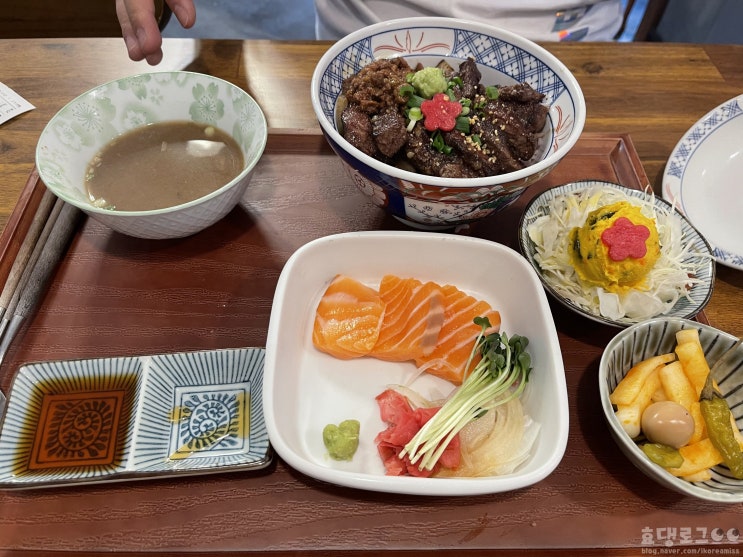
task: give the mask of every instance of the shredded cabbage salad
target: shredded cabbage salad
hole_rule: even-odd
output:
[[[527,226],[527,232],[535,247],[534,259],[555,291],[577,306],[593,314],[614,320],[642,320],[669,312],[681,297],[687,297],[691,286],[699,282],[695,277],[702,264],[692,262],[700,259],[688,257],[692,252],[691,242],[684,239],[680,219],[674,216],[674,210],[656,206],[653,195],[643,198],[629,195],[619,189],[602,186],[595,186],[583,190],[554,197]],[[618,294],[587,283],[578,276],[570,260],[569,249],[569,235],[571,230],[584,224],[589,213],[603,206],[622,201],[639,206],[643,214],[655,221],[661,248],[661,256],[640,286]]]

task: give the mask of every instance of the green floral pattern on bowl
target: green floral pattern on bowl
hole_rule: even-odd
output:
[[[139,74],[103,84],[83,94],[62,108],[52,119],[41,134],[37,147],[36,164],[42,180],[55,194],[94,216],[103,216],[106,210],[91,206],[84,182],[87,164],[98,151],[115,137],[138,127],[164,121],[191,121],[213,125],[232,135],[241,147],[245,161],[245,168],[242,174],[221,189],[191,204],[200,203],[248,177],[264,150],[267,138],[267,128],[264,115],[254,99],[240,88],[228,82],[208,75],[191,72],[177,71]],[[108,224],[115,228],[110,219],[104,217]]]

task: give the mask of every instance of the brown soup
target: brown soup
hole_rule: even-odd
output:
[[[228,183],[242,171],[244,164],[242,152],[236,141],[224,131],[212,126],[183,121],[155,123],[123,134],[107,144],[93,157],[86,171],[86,188],[92,202],[97,206],[123,211],[151,210],[179,205],[203,197]]]

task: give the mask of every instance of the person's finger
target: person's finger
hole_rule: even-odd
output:
[[[144,59],[144,55],[139,45],[127,11],[123,0],[116,0],[115,4],[117,16],[122,32],[122,36],[124,40],[129,56],[132,60],[137,61]]]
[[[149,64],[154,65],[160,62],[162,58],[162,37],[156,21],[153,0],[116,0],[116,9],[123,36],[131,60],[139,60],[146,59]]]
[[[186,29],[190,28],[194,25],[196,18],[196,12],[193,0],[165,0],[173,13],[181,25]]]

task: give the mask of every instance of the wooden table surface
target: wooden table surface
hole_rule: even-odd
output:
[[[594,398],[596,355],[614,332],[556,311],[556,322],[567,354],[565,368],[579,401],[571,401],[571,440],[565,462],[554,475],[559,479],[519,494],[467,500],[402,498],[332,488],[301,476],[280,462],[264,473],[128,483],[118,485],[0,493],[0,554],[32,555],[55,550],[75,553],[156,551],[166,554],[224,552],[351,555],[361,551],[398,553],[471,550],[473,555],[500,548],[499,554],[533,554],[534,548],[567,555],[596,554],[638,555],[661,546],[640,548],[644,524],[657,535],[664,529],[696,528],[695,546],[727,547],[710,532],[743,532],[743,505],[721,506],[684,499],[622,469],[629,465],[608,436]],[[629,137],[639,157],[641,173],[659,194],[664,165],[678,139],[706,112],[743,91],[743,46],[635,43],[627,44],[545,44],[573,71],[585,93],[588,112],[586,134]],[[153,68],[129,61],[120,39],[16,40],[0,40],[0,80],[37,107],[0,126],[0,228],[14,225],[11,215],[33,170],[36,140],[48,120],[69,100],[100,83]],[[273,135],[319,132],[308,94],[312,69],[329,44],[316,42],[166,40],[164,60],[157,69],[185,69],[217,75],[247,90],[262,106]],[[72,354],[62,340],[60,308],[83,314],[71,284],[92,284],[90,261],[96,258],[115,265],[130,257],[142,263],[153,246],[111,237],[98,225],[87,221],[47,301],[42,304],[38,317],[0,371],[0,386],[7,388],[12,371],[28,357],[91,357],[97,354],[91,341]],[[317,223],[286,202],[276,214],[296,228],[283,228],[263,215],[254,219],[262,228],[262,245],[281,246],[270,254],[284,259],[311,236],[340,231],[351,225],[328,220]],[[149,336],[137,346],[149,350],[254,345],[265,342],[267,307],[260,307],[258,319],[246,326],[243,321],[253,308],[239,308],[239,315],[221,315],[224,336],[195,339],[178,348]],[[714,295],[705,312],[710,324],[737,336],[743,336],[743,272],[718,265]],[[255,271],[264,306],[270,298],[281,262],[258,261],[253,266],[272,270],[270,276]],[[233,214],[220,225],[220,233],[253,238]],[[394,227],[371,207],[360,217],[364,227]],[[108,317],[101,304],[90,328],[105,336]],[[269,159],[267,174],[281,174],[280,159]],[[183,249],[167,244],[158,258]],[[322,178],[325,167],[317,163],[311,168]],[[245,336],[240,339],[229,327],[233,322]],[[608,473],[614,482],[604,486],[601,473]],[[614,496],[602,505],[603,489]],[[574,528],[565,528],[565,518],[574,519]],[[205,254],[208,250],[203,240],[195,240]],[[322,165],[334,158],[325,152]]]

